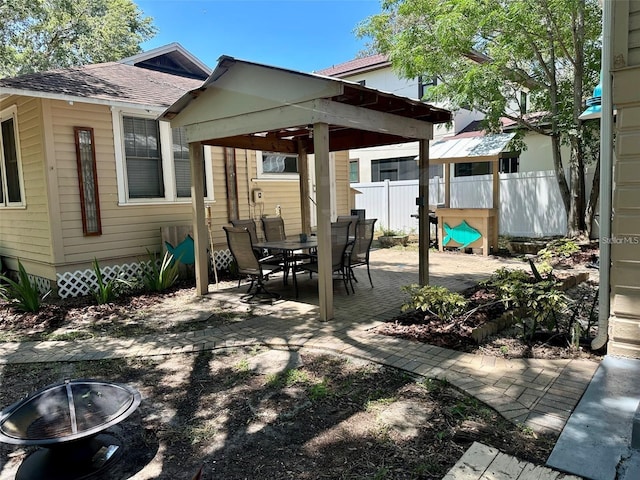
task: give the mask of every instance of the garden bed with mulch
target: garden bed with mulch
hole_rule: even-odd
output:
[[[598,282],[589,279],[589,268],[595,265],[598,251],[591,244],[570,255],[555,258],[552,264],[554,278],[568,299],[568,309],[558,316],[569,317],[583,327],[579,340],[571,339],[567,331],[541,329],[528,339],[523,339],[523,331],[517,319],[505,306],[494,290],[478,285],[461,293],[468,302],[465,312],[450,319],[443,319],[431,313],[420,310],[410,310],[397,316],[376,329],[379,334],[399,337],[466,352],[510,358],[588,358],[599,360],[603,352],[591,351],[590,341],[596,333]]]

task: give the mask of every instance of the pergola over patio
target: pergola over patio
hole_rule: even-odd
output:
[[[433,135],[433,124],[451,121],[451,112],[421,102],[379,91],[351,82],[240,60],[223,55],[212,74],[201,87],[188,93],[165,111],[162,117],[171,122],[172,127],[184,127],[189,144],[191,164],[193,219],[196,261],[196,289],[198,296],[208,292],[207,241],[202,175],[202,145],[207,145],[298,154],[300,180],[302,224],[306,233],[310,230],[307,155],[315,154],[317,230],[319,266],[318,283],[321,320],[333,319],[333,292],[331,258],[331,211],[330,152],[415,141],[419,141],[419,210],[420,256],[419,283],[428,284],[429,223],[428,218],[428,143]]]

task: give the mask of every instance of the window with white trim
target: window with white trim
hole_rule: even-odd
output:
[[[156,120],[154,115],[147,112],[113,109],[114,130],[116,143],[120,143],[121,147],[116,149],[116,158],[118,178],[119,204],[128,204],[168,202],[188,202],[191,196],[191,173],[189,147],[184,128],[171,129],[170,123]],[[213,184],[210,147],[203,147],[203,176],[205,199],[213,202]]]
[[[189,146],[186,137],[186,130],[182,127],[172,128],[172,148],[174,167],[176,194],[178,198],[191,198],[191,170],[189,150]],[[205,154],[204,153],[205,149],[203,145],[203,159],[204,197],[207,197],[208,188],[207,183]]]
[[[360,178],[359,171],[359,159],[350,159],[349,162],[349,175],[350,183],[358,183]]]
[[[128,193],[129,198],[165,198],[159,123],[153,119],[123,116],[123,127],[127,177]]]
[[[17,123],[17,110],[14,106],[8,109],[0,112],[0,207],[24,206],[24,192],[19,147],[19,143]]]
[[[298,179],[298,155],[292,154],[273,152],[257,152],[257,165],[258,177],[263,178],[286,179]]]

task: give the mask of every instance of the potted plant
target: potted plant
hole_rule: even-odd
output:
[[[386,248],[392,247],[398,245],[407,246],[409,236],[401,232],[396,231],[391,229],[382,229],[382,235],[377,238],[379,242],[381,247]]]

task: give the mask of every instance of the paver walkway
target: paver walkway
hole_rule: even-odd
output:
[[[595,362],[583,360],[545,360],[523,359],[512,360],[464,353],[401,339],[377,335],[371,331],[373,327],[397,314],[404,299],[399,287],[417,280],[417,253],[381,250],[372,252],[372,275],[375,288],[371,289],[362,270],[357,272],[361,280],[356,289],[356,294],[347,296],[342,285],[335,285],[335,320],[323,323],[318,320],[317,293],[313,279],[300,278],[301,294],[298,300],[287,300],[254,308],[251,318],[219,327],[184,333],[150,335],[139,338],[9,343],[1,344],[0,363],[19,363],[86,360],[172,354],[239,346],[264,345],[274,348],[305,349],[335,352],[389,365],[419,375],[444,379],[491,406],[508,419],[525,424],[537,431],[560,432],[598,366]],[[442,253],[430,253],[430,283],[461,290],[488,276],[497,268],[515,262],[471,255]],[[235,282],[227,282],[218,290],[211,286],[208,298],[173,307],[167,304],[149,312],[148,322],[154,322],[154,316],[173,315],[193,319],[208,319],[216,305],[234,308],[240,313],[248,308],[238,300],[246,285],[240,290]],[[280,282],[272,282],[276,288],[283,288]]]
[[[496,449],[477,442],[474,442],[461,458],[442,480],[580,480],[581,477],[563,474],[552,469],[521,461],[516,458],[500,452]]]

